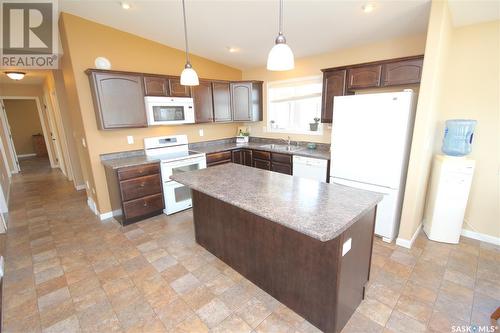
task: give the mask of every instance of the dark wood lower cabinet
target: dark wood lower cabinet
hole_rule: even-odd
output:
[[[232,155],[231,151],[225,151],[221,152],[217,152],[208,154],[206,154],[207,167],[226,163],[230,163],[232,160]]]
[[[257,168],[281,173],[291,175],[293,174],[292,159],[293,155],[266,151],[247,149],[244,148],[240,149],[236,149],[229,151],[210,153],[206,155],[207,165],[208,167],[231,162],[238,164],[249,166]]]
[[[248,149],[238,149],[232,151],[232,162],[238,164],[249,166],[252,166],[252,150]]]
[[[300,315],[325,333],[335,333],[340,332],[363,299],[365,286],[369,278],[375,216],[375,207],[367,212],[341,234],[332,240],[322,242],[279,224],[197,191],[192,190],[195,241],[259,287]],[[343,254],[343,244],[350,241],[352,245],[349,251]]]
[[[253,158],[253,167],[266,170],[271,170],[271,162],[267,160],[257,159],[258,158]]]
[[[287,164],[275,162],[272,162],[272,166],[271,169],[272,171],[290,175],[292,175],[292,166],[291,164]]]
[[[152,216],[162,214],[164,207],[164,200],[162,182],[159,163],[148,164],[121,168],[117,169],[106,168],[106,175],[113,215],[123,226]]]

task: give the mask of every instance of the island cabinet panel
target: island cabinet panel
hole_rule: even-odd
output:
[[[348,89],[352,89],[373,88],[380,86],[382,70],[382,65],[375,65],[373,66],[365,66],[356,68],[352,68],[348,70],[348,83],[347,85]]]
[[[98,127],[102,129],[132,128],[139,127],[147,127],[147,120],[144,99],[144,88],[142,76],[125,73],[93,70],[87,70],[89,77]]]
[[[145,76],[144,79],[145,94],[148,96],[169,96],[169,88],[168,79],[164,77],[149,76]]]
[[[343,69],[344,70],[338,70],[325,73],[323,79],[323,86],[321,122],[324,123],[331,123],[332,121],[333,110],[334,96],[341,96],[345,95],[346,89],[346,84],[347,70]]]
[[[110,199],[114,217],[123,225],[126,225],[162,213],[164,208],[164,201],[162,183],[160,171],[160,164],[158,162],[114,169],[106,167],[106,176]]]
[[[196,242],[268,293],[326,333],[339,333],[361,301],[365,285],[368,280],[375,214],[375,208],[362,215],[360,219],[335,238],[323,242],[200,192],[193,189],[192,194]],[[351,248],[346,254],[342,253],[343,244],[350,239]]]
[[[199,85],[192,87],[192,94],[194,103],[195,121],[197,123],[202,123],[213,122],[214,118],[212,90],[212,85],[210,81],[200,80]]]
[[[232,121],[231,102],[231,96],[230,83],[222,81],[213,81],[212,84],[213,99],[214,119],[215,122],[228,122]]]
[[[218,152],[206,154],[206,159],[207,167],[228,163],[232,162],[232,152],[230,151],[224,151],[222,152]]]
[[[411,84],[415,84],[420,82],[421,78],[422,71],[423,65],[423,60],[421,57],[420,59],[408,60],[385,64],[383,67],[383,86],[389,86]]]
[[[169,93],[171,97],[191,97],[191,91],[189,86],[185,86],[180,84],[180,78],[169,78]]]

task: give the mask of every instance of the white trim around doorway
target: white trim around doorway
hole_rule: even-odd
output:
[[[58,165],[54,163],[53,158],[52,159],[53,153],[50,144],[49,139],[50,141],[50,134],[46,128],[40,101],[38,96],[0,96],[2,102],[5,100],[34,100],[36,104],[40,123],[41,125],[45,143],[47,148],[49,160],[51,167],[54,168],[58,167]],[[12,145],[9,145],[9,150],[12,160],[18,164],[13,166],[17,169],[14,171],[13,169],[12,173],[16,173],[20,171],[19,163],[17,163],[18,157],[23,155],[17,155],[12,141]],[[4,129],[5,133],[10,133],[9,129],[5,128],[6,126],[10,126],[6,112],[2,108],[1,116],[3,117]]]

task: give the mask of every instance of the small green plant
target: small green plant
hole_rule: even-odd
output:
[[[320,118],[316,117],[312,119],[315,121],[313,123],[309,123],[310,127],[310,131],[317,131],[318,129],[319,121],[320,123]]]

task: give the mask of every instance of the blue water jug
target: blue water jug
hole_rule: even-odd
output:
[[[458,119],[451,120],[446,120],[446,126],[443,140],[442,151],[444,154],[452,156],[463,156],[468,155],[471,151],[471,147],[475,126],[477,122],[476,120]]]

